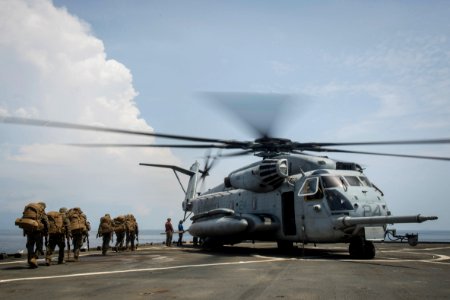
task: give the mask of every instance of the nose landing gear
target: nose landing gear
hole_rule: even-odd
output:
[[[368,241],[361,237],[357,236],[355,237],[354,237],[350,240],[349,251],[351,257],[357,259],[373,259],[375,256],[375,248],[372,242]]]

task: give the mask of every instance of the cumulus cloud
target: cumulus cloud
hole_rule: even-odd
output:
[[[140,116],[140,112],[134,100],[137,95],[132,83],[132,75],[129,69],[118,61],[108,58],[102,41],[95,37],[88,25],[62,8],[56,8],[49,0],[23,1],[2,1],[0,12],[0,62],[0,115],[28,117],[128,129],[152,131],[151,127]],[[181,196],[165,188],[166,181],[173,183],[170,173],[146,169],[138,166],[139,161],[178,163],[176,159],[168,149],[85,149],[56,145],[65,142],[153,143],[153,138],[146,139],[110,134],[52,129],[25,129],[3,124],[1,129],[0,178],[3,184],[0,193],[0,205],[4,208],[14,209],[38,198],[43,199],[51,209],[57,209],[61,206],[80,206],[93,216],[99,216],[107,212],[114,214],[133,212],[138,216],[149,215],[156,212],[152,207],[153,195],[164,193],[167,198],[164,204],[159,203],[153,207],[178,207]],[[17,205],[6,205],[13,199]]]

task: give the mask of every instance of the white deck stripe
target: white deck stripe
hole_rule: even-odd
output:
[[[291,259],[276,258],[274,259],[252,261],[227,262],[221,263],[202,264],[194,265],[185,265],[165,267],[151,268],[136,269],[122,270],[110,271],[98,272],[82,273],[50,276],[32,277],[6,279],[0,280],[0,283],[4,283],[20,281],[43,280],[48,279],[81,277],[114,274],[117,274],[139,272],[145,272],[154,271],[167,270],[187,268],[196,268],[216,266],[232,265],[241,264],[246,264],[265,263],[277,261],[286,261]]]

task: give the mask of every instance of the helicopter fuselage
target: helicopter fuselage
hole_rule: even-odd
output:
[[[199,170],[198,163],[193,164],[190,171],[184,171],[192,176],[182,209],[194,213],[189,231],[191,235],[203,239],[206,245],[235,244],[245,240],[277,241],[279,248],[291,248],[294,243],[327,243],[348,242],[350,255],[357,258],[372,258],[376,255],[373,241],[382,241],[385,237],[387,224],[402,223],[420,223],[424,221],[438,219],[434,216],[426,217],[421,215],[403,216],[392,216],[388,208],[382,191],[367,178],[358,164],[345,162],[339,162],[323,157],[308,156],[295,154],[268,158],[231,172],[225,179],[223,183],[199,195],[195,193]]]
[[[264,159],[236,170],[225,177],[223,183],[203,193],[197,193],[197,184],[202,178],[199,163],[195,162],[189,170],[171,165],[141,164],[144,165],[169,168],[190,176],[189,183],[183,203],[183,211],[193,214],[188,232],[193,236],[202,239],[204,246],[218,246],[226,244],[236,244],[245,240],[277,241],[279,248],[291,248],[294,243],[327,243],[348,242],[350,255],[357,258],[372,258],[376,255],[373,241],[381,241],[385,238],[387,224],[402,223],[420,223],[424,221],[438,219],[434,216],[427,217],[419,215],[399,216],[392,216],[388,208],[382,191],[367,178],[358,164],[347,162],[339,162],[325,157],[297,154],[293,155],[282,155]]]
[[[362,172],[342,170],[327,170],[323,169],[300,174],[289,176],[281,186],[271,192],[256,192],[243,189],[233,189],[227,188],[223,185],[203,194],[192,200],[192,212],[197,216],[203,216],[204,221],[221,219],[226,225],[228,217],[230,228],[223,224],[217,225],[219,229],[214,232],[216,237],[222,236],[226,240],[231,234],[233,239],[248,239],[305,242],[329,242],[348,241],[354,233],[357,226],[341,227],[336,226],[337,219],[344,216],[357,217],[388,216],[389,212],[381,191],[374,187]],[[194,223],[191,231],[200,236],[207,236],[212,233],[213,222],[196,231]],[[236,229],[235,224],[242,220],[246,220],[248,225]],[[198,218],[198,224],[201,224],[202,218]],[[208,216],[207,212],[217,212]],[[223,216],[219,216],[222,209]]]

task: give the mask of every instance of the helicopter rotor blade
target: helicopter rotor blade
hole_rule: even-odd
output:
[[[157,133],[146,131],[130,130],[113,128],[90,125],[84,125],[72,123],[53,121],[34,119],[16,117],[12,117],[0,116],[0,122],[12,124],[16,124],[32,126],[45,127],[60,128],[92,131],[109,132],[123,134],[148,136],[180,140],[200,142],[220,143],[227,144],[236,145],[245,144],[248,142],[240,142],[231,140],[227,140],[207,138],[196,137],[180,135]]]
[[[333,152],[388,156],[448,161],[450,158],[446,157],[427,156],[400,154],[384,153],[349,150],[344,150],[322,147],[335,146],[365,146],[390,145],[450,144],[450,138],[434,139],[406,140],[392,141],[358,142],[326,143],[305,143],[295,142],[288,139],[275,138],[266,136],[259,138],[254,141],[246,141],[228,140],[177,135],[158,133],[147,131],[128,130],[89,125],[83,125],[63,122],[13,117],[0,116],[0,122],[33,126],[71,129],[92,131],[109,132],[122,134],[150,136],[171,139],[189,141],[210,144],[131,144],[127,143],[123,144],[115,143],[99,144],[93,143],[65,144],[67,145],[83,147],[137,147],[170,148],[213,149],[241,149],[241,151],[225,154],[219,154],[218,157],[232,157],[246,155],[253,153],[258,156],[265,157],[278,153],[303,153],[303,151],[318,152]],[[268,135],[271,129],[269,125],[264,132],[260,126],[257,131],[261,134]],[[251,126],[258,127],[257,122],[250,121]],[[234,94],[235,97],[241,97],[248,94]],[[267,97],[270,101],[275,100],[270,97]],[[226,99],[229,94],[225,94]]]
[[[206,177],[210,175],[210,171],[215,164],[215,163],[220,156],[220,152],[219,151],[217,155],[212,156],[211,153],[212,152],[210,148],[206,153],[205,156],[205,160],[204,169],[201,171],[200,171],[202,175],[201,175],[200,179],[201,183],[200,191],[203,193],[205,189],[205,183]]]
[[[286,94],[266,93],[253,93],[231,92],[202,92],[202,96],[207,99],[225,109],[246,125],[258,137],[271,137],[276,124],[281,118],[281,113],[293,99],[293,95]]]
[[[182,148],[203,149],[220,148],[222,149],[230,147],[226,145],[214,144],[106,144],[84,143],[69,143],[64,145],[80,147],[102,148],[111,147],[131,147],[154,148]]]
[[[356,154],[375,155],[383,156],[398,157],[409,158],[426,159],[437,160],[450,161],[450,157],[423,156],[416,155],[398,154],[386,153],[372,152],[358,151],[348,150],[334,149],[324,148],[319,148],[317,149],[305,149],[305,151],[325,152],[346,153]]]
[[[411,140],[387,141],[362,142],[352,142],[330,143],[297,143],[299,148],[306,147],[318,147],[339,146],[359,146],[363,145],[367,146],[378,145],[407,145],[430,144],[450,144],[450,138],[444,138],[442,139],[433,139]]]
[[[221,159],[223,157],[231,157],[244,156],[250,154],[254,152],[254,150],[244,150],[246,151],[241,151],[225,154],[220,155]]]

